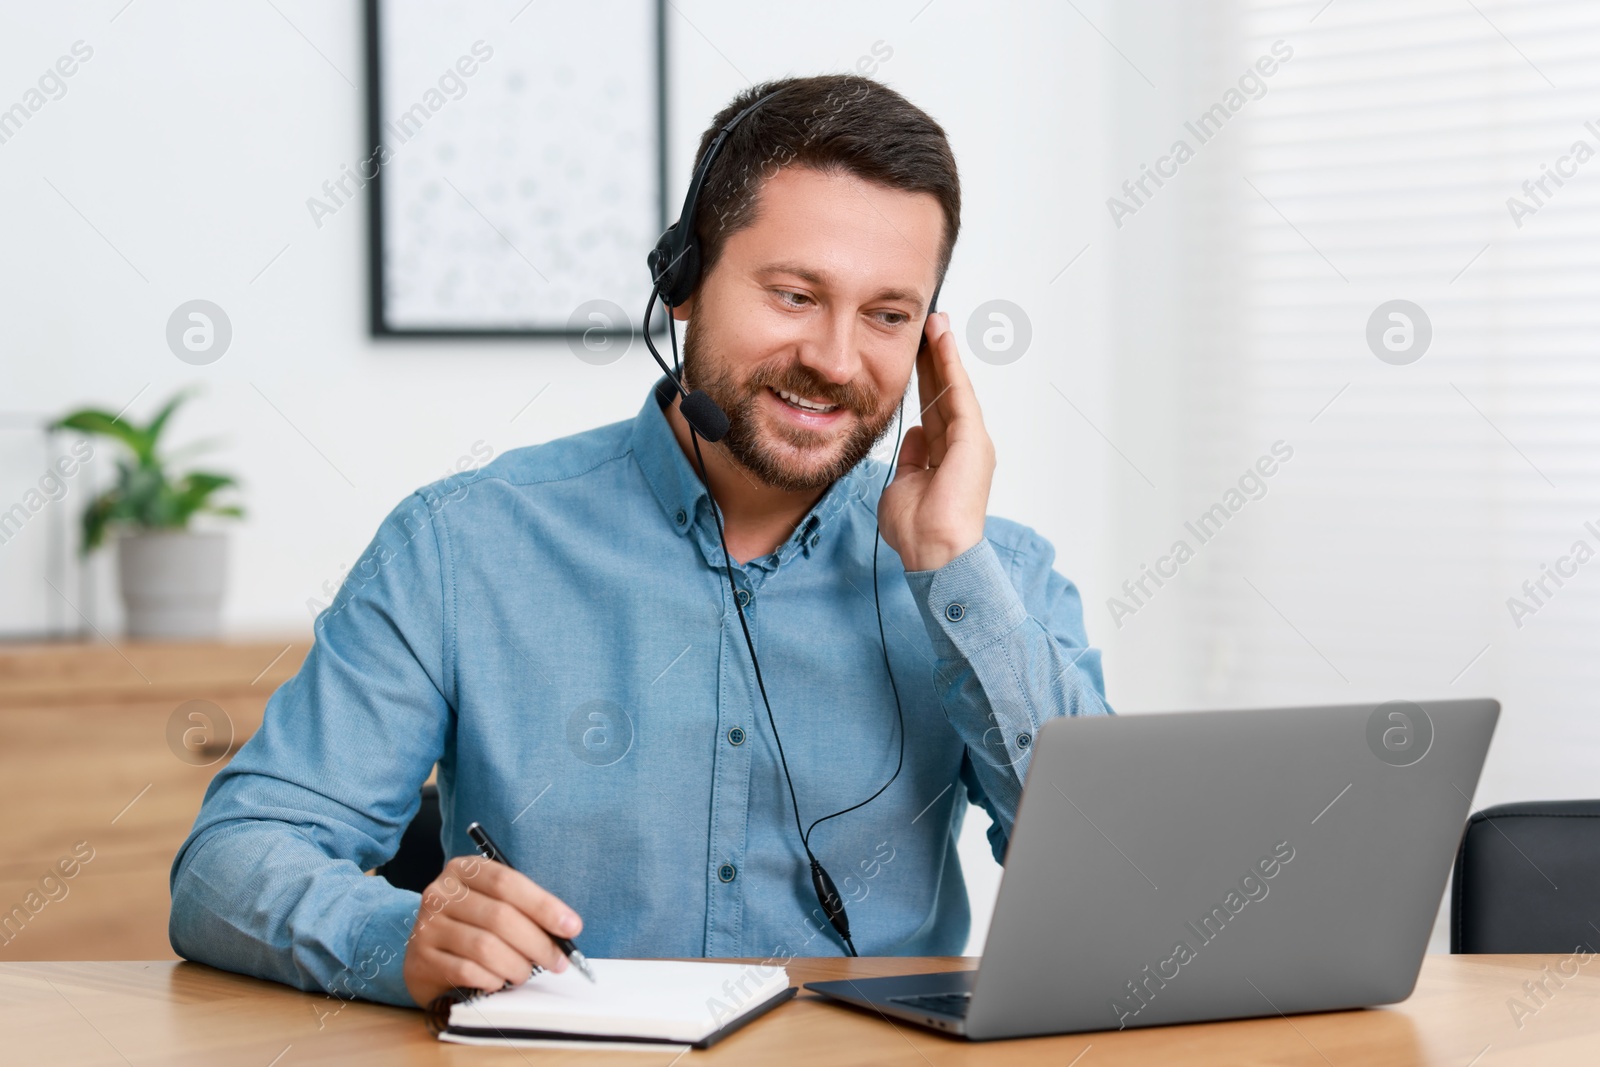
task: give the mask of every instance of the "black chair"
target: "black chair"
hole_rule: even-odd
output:
[[[1579,947],[1600,946],[1600,800],[1505,803],[1471,815],[1455,862],[1451,906],[1451,951],[1455,953],[1572,953]]]
[[[399,888],[421,892],[442,872],[445,861],[441,840],[442,823],[437,785],[427,784],[421,789],[421,804],[411,823],[404,832],[397,853],[387,862],[374,871]]]

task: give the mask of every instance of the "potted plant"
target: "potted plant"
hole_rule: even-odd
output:
[[[126,614],[126,633],[140,639],[215,637],[219,632],[226,573],[226,532],[190,529],[191,519],[200,514],[242,517],[244,512],[237,504],[212,504],[213,493],[238,484],[231,475],[195,470],[177,476],[168,468],[178,454],[160,455],[157,448],[171,417],[191,392],[179,391],[142,427],[98,409],[80,409],[60,419],[52,426],[110,438],[124,445],[127,455],[117,458],[117,483],[90,502],[83,513],[80,555],[87,555],[104,543],[107,533],[116,530],[118,582]],[[203,442],[184,451],[206,447]]]

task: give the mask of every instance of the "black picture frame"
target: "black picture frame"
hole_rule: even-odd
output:
[[[628,328],[578,330],[543,327],[512,328],[500,327],[397,327],[390,324],[386,315],[384,267],[384,167],[379,165],[368,183],[368,332],[374,339],[483,338],[574,338],[600,333],[607,336],[631,337],[639,331],[632,319]],[[657,230],[664,231],[667,225],[667,117],[668,105],[666,0],[654,0],[656,85],[656,182]],[[364,0],[365,104],[366,158],[376,154],[382,141],[382,83],[380,23],[382,0]],[[639,248],[640,270],[645,271],[645,257],[650,248]],[[665,332],[664,322],[655,332]]]

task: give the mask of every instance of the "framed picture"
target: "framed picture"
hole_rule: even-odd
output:
[[[651,291],[646,256],[666,226],[664,0],[587,0],[583,3],[532,3],[527,0],[366,0],[367,138],[370,153],[349,177],[370,187],[370,327],[374,336],[565,336],[632,333]]]

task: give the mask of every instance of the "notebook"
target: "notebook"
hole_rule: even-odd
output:
[[[479,995],[452,1005],[438,1038],[462,1044],[600,1047],[636,1047],[660,1051],[664,1045],[704,1048],[796,995],[782,966],[696,961],[589,959],[597,980],[592,984],[573,967],[559,974],[543,971],[513,989]]]

